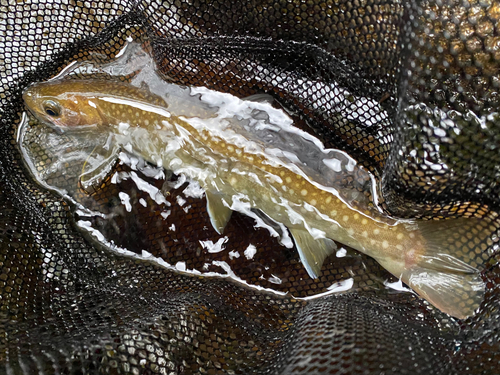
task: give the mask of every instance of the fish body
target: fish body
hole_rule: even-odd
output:
[[[311,277],[317,278],[323,262],[335,249],[334,240],[354,248],[374,258],[386,269],[414,289],[418,294],[443,311],[458,318],[470,317],[483,299],[485,285],[481,277],[477,260],[469,255],[471,251],[484,251],[488,248],[487,231],[477,219],[463,218],[434,222],[398,220],[370,211],[356,210],[341,199],[333,188],[319,184],[297,169],[268,156],[263,148],[235,133],[213,132],[200,117],[173,116],[163,99],[146,91],[124,83],[90,80],[63,80],[33,85],[23,94],[28,110],[40,120],[64,131],[106,132],[113,135],[115,144],[149,161],[195,180],[205,189],[208,210],[214,229],[221,234],[234,209],[258,209],[273,220],[286,226],[292,235],[302,260]],[[465,236],[473,232],[481,241],[472,241]]]

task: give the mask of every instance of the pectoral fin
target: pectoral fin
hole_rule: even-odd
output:
[[[335,242],[329,239],[324,238],[320,239],[315,239],[307,230],[301,229],[289,229],[295,242],[300,258],[310,277],[314,279],[318,278],[320,274],[321,268],[325,259],[333,253],[336,248]]]
[[[119,146],[107,149],[102,146],[96,146],[90,154],[83,165],[81,174],[79,180],[81,188],[88,194],[93,194],[98,190],[106,178],[113,169],[117,161],[120,150]]]
[[[232,214],[232,210],[223,203],[222,197],[218,194],[207,191],[205,192],[207,203],[207,209],[210,219],[212,225],[214,229],[218,234],[222,234]]]

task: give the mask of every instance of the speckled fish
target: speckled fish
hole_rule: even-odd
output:
[[[354,209],[339,198],[333,190],[321,185],[287,165],[269,157],[263,150],[251,142],[245,143],[235,134],[225,137],[223,133],[213,134],[199,118],[176,117],[170,113],[164,100],[145,90],[123,83],[93,80],[63,80],[33,85],[23,95],[29,111],[40,120],[62,131],[82,130],[113,135],[116,145],[147,160],[197,181],[205,189],[208,212],[215,231],[222,233],[236,202],[260,211],[273,220],[286,226],[292,235],[303,263],[311,277],[316,278],[326,257],[335,249],[334,240],[352,247],[374,258],[386,269],[412,288],[422,297],[441,310],[455,317],[464,318],[473,314],[483,300],[485,285],[480,273],[488,247],[490,243],[488,223],[471,217],[438,221],[396,220],[376,213]]]

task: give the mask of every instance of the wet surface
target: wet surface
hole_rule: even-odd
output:
[[[88,137],[83,134],[60,133],[42,123],[28,122],[30,116],[26,116],[20,137],[26,160],[37,179],[46,186],[57,191],[76,203],[75,219],[79,227],[94,239],[120,252],[140,257],[153,258],[180,271],[208,275],[226,275],[249,284],[291,294],[297,298],[360,288],[385,289],[384,282],[396,280],[377,265],[374,260],[339,244],[339,249],[325,261],[320,279],[314,280],[310,278],[302,265],[295,248],[283,246],[279,237],[272,236],[272,223],[259,221],[235,211],[222,236],[212,228],[206,208],[204,193],[197,183],[146,162],[135,155],[122,151],[117,161],[110,164],[97,183],[82,183],[82,174],[102,162],[104,157],[95,152],[96,146],[106,141],[104,135]],[[374,191],[373,178],[345,154],[339,151],[320,151],[321,143],[305,133],[294,129],[291,120],[285,116],[283,125],[256,126],[254,121],[269,121],[269,116],[282,116],[283,112],[269,113],[263,112],[267,102],[274,102],[267,96],[250,98],[264,102],[244,101],[201,88],[192,89],[163,82],[156,76],[154,63],[138,43],[132,43],[125,46],[114,61],[105,64],[88,62],[75,65],[61,73],[66,77],[93,77],[105,74],[117,77],[133,77],[132,84],[147,85],[149,90],[165,98],[169,110],[179,116],[200,117],[215,121],[222,112],[226,117],[217,121],[244,134],[248,139],[272,150],[272,154],[283,162],[294,163],[304,172],[319,178],[320,183],[344,188],[337,191],[346,201],[367,208]],[[365,273],[367,268],[374,270],[369,274]]]

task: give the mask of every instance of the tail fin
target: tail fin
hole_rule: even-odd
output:
[[[437,221],[420,222],[418,226],[421,234],[425,241],[425,254],[418,256],[414,265],[408,266],[403,275],[403,280],[420,295],[442,311],[457,318],[464,319],[474,314],[475,310],[479,307],[484,298],[485,286],[481,273],[488,258],[487,250],[492,244],[491,236],[496,229],[489,219],[465,218]]]

